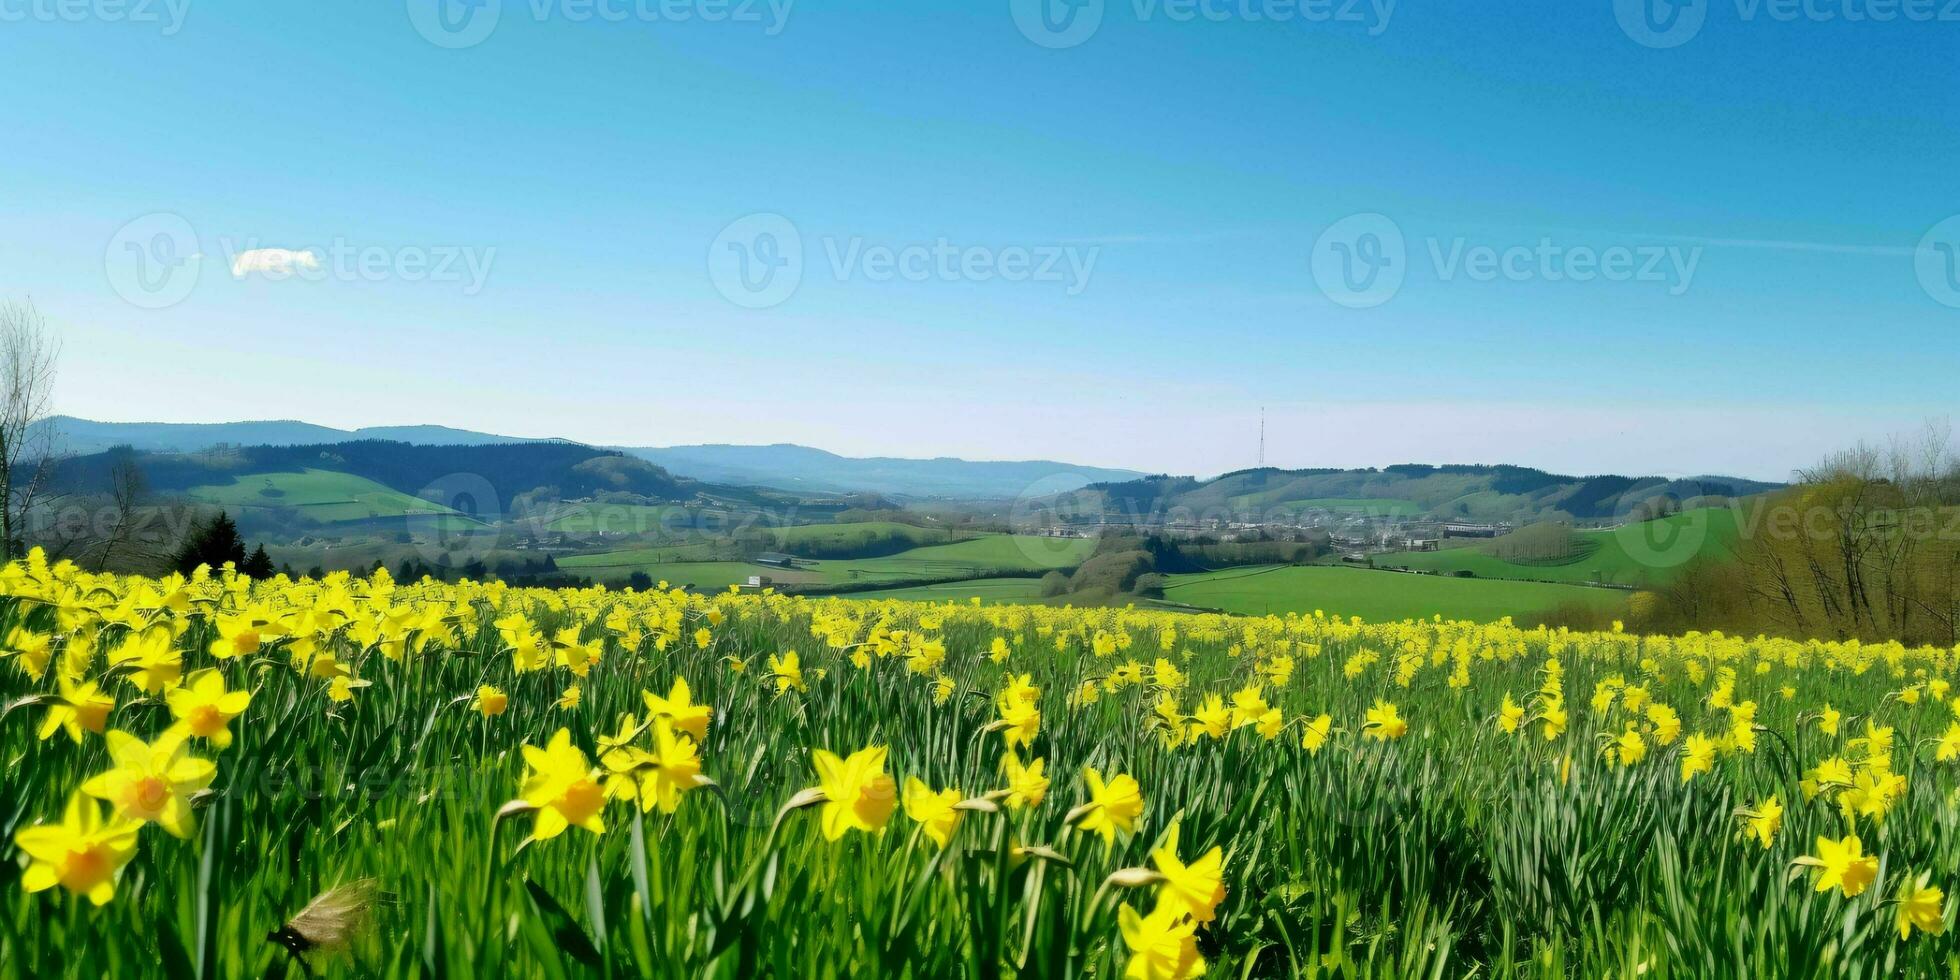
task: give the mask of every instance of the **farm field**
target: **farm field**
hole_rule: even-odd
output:
[[[447,516],[456,513],[447,508],[351,474],[307,468],[304,472],[257,474],[235,479],[228,483],[199,486],[187,492],[195,500],[234,510],[253,508],[291,508],[308,519],[322,523],[346,522],[414,515]]]
[[[281,545],[266,545],[269,555],[276,566],[287,566],[300,571],[317,566],[328,572],[346,571],[364,575],[378,560],[387,568],[398,569],[405,560],[427,560],[428,556],[418,546],[370,537],[356,537],[349,541],[336,544],[311,543],[305,546]],[[517,564],[539,558],[536,553],[513,549],[494,549],[476,556],[490,564],[507,563]]]
[[[1248,615],[1324,612],[1343,617],[1358,616],[1372,621],[1436,616],[1482,621],[1544,613],[1564,603],[1582,603],[1601,609],[1618,609],[1626,602],[1627,592],[1579,586],[1421,575],[1338,566],[1266,566],[1170,576],[1164,598],[1184,605]]]
[[[568,561],[577,566],[625,569],[629,571],[642,567],[683,562],[695,563],[728,560],[734,549],[727,543],[720,541],[705,541],[688,544],[680,544],[641,548],[633,548],[600,553],[562,556],[557,559],[561,565]]]
[[[1074,567],[1092,555],[1096,542],[1090,539],[995,534],[954,543],[917,548],[884,558],[821,561],[813,564],[838,582],[854,578],[918,578],[1014,571],[1040,572]]]
[[[778,549],[800,554],[805,549],[841,550],[864,547],[867,543],[893,541],[907,542],[912,548],[949,543],[953,536],[949,531],[892,522],[856,522],[858,523],[798,525],[769,529]]]
[[[554,505],[551,519],[544,525],[548,531],[579,535],[607,533],[636,534],[683,531],[690,526],[690,509],[680,505],[661,506],[587,502]]]
[[[1506,561],[1486,552],[1486,540],[1437,551],[1405,551],[1373,557],[1375,564],[1428,572],[1471,572],[1480,578],[1514,578],[1536,582],[1603,582],[1620,586],[1648,586],[1665,583],[1697,557],[1723,555],[1737,542],[1737,514],[1728,508],[1705,508],[1604,531],[1578,531],[1578,536],[1591,547],[1582,556],[1558,561]]]
[[[693,562],[677,560],[686,557],[669,548],[638,549],[558,558],[556,563],[566,570],[603,579],[622,579],[635,570],[678,584],[692,575],[740,583],[752,574],[767,575],[779,583],[841,583],[955,578],[1016,571],[1035,573],[1077,565],[1091,553],[1096,542],[1086,539],[1058,539],[1033,536],[991,535],[959,542],[915,548],[885,558],[802,560],[794,571],[741,562]]]
[[[1951,650],[1867,644],[1554,632],[1464,621],[1351,623],[1331,616],[1239,617],[1117,609],[398,584],[385,577],[294,582],[94,576],[35,557],[0,569],[0,753],[0,963],[29,976],[859,976],[1741,977],[1949,975],[1960,827],[1950,816],[1960,747]]]
[[[848,598],[859,600],[873,600],[892,599],[913,602],[968,602],[977,597],[984,602],[1000,602],[1013,603],[1042,601],[1042,589],[1038,578],[998,578],[994,579],[981,579],[890,590],[879,590],[847,594]]]
[[[691,585],[700,590],[721,590],[733,585],[746,583],[750,576],[758,575],[768,577],[776,584],[817,584],[829,581],[822,574],[803,569],[790,570],[745,562],[729,561],[624,561],[613,564],[611,555],[566,556],[557,560],[558,567],[566,572],[603,581],[622,580],[634,572],[643,572],[656,582],[665,581],[676,587]]]
[[[1375,565],[1449,574],[1465,570],[1480,578],[1576,583],[1597,582],[1624,586],[1660,585],[1688,566],[1695,556],[1725,554],[1738,538],[1737,517],[1730,508],[1705,508],[1612,530],[1577,532],[1579,539],[1591,545],[1587,553],[1569,560],[1513,562],[1485,552],[1483,542],[1431,552],[1405,552],[1374,556]]]

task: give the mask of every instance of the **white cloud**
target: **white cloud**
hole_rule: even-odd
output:
[[[254,272],[266,274],[268,278],[282,279],[302,270],[316,270],[320,268],[320,259],[311,250],[293,250],[281,248],[264,248],[246,250],[235,255],[232,261],[232,273],[235,278],[242,278]]]

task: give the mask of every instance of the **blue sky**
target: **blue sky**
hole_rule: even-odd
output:
[[[337,3],[0,0],[1,131],[0,298],[31,297],[65,339],[57,408],[94,419],[196,421],[285,416],[344,426],[419,422],[627,444],[794,441],[852,454],[1045,458],[1205,475],[1254,463],[1260,406],[1267,409],[1269,463],[1302,466],[1504,461],[1575,472],[1730,473],[1775,478],[1851,441],[1910,431],[1959,404],[1960,298],[1925,260],[1959,246],[1960,95],[1951,68],[1960,21],[1874,20],[1883,0],[1813,0],[1807,11],[1764,0],[1705,0],[1697,29],[1670,48],[1640,43],[1606,1],[1368,5],[1108,0],[1084,41],[1024,33],[1008,0],[930,4],[483,0],[496,23],[486,35],[424,33],[437,0]],[[1395,235],[1399,288],[1362,309],[1331,269]],[[794,238],[803,256],[789,293],[746,293],[738,271]],[[910,251],[917,275],[879,275],[876,256]]]

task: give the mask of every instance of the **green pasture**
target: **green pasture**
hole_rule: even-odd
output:
[[[851,593],[846,597],[852,599],[893,599],[922,602],[968,602],[977,597],[985,603],[1019,603],[1040,601],[1042,591],[1040,580],[1033,578],[1000,578],[996,579],[981,579],[908,588]]]
[[[1166,600],[1202,608],[1248,615],[1324,612],[1341,617],[1358,616],[1373,622],[1435,617],[1492,622],[1508,616],[1523,620],[1569,602],[1610,610],[1622,607],[1628,594],[1622,591],[1569,585],[1446,577],[1333,566],[1267,566],[1170,577]]]
[[[1609,530],[1576,532],[1583,544],[1582,553],[1567,560],[1518,562],[1508,561],[1489,553],[1490,542],[1478,542],[1434,552],[1406,552],[1375,556],[1374,563],[1381,567],[1402,567],[1445,574],[1467,571],[1480,578],[1641,586],[1665,583],[1699,557],[1725,555],[1734,545],[1739,535],[1735,512],[1726,508],[1703,508],[1649,522]]]
[[[233,510],[257,508],[290,508],[307,519],[324,524],[416,515],[446,515],[456,513],[441,505],[403,493],[364,478],[346,473],[309,469],[295,473],[254,474],[233,479],[229,483],[204,485],[190,489],[188,495],[198,501]]]

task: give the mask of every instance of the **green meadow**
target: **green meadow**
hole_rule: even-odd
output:
[[[1739,537],[1735,512],[1727,508],[1703,508],[1652,521],[1609,530],[1576,532],[1582,545],[1579,555],[1544,561],[1514,561],[1495,556],[1492,542],[1482,541],[1433,552],[1404,552],[1374,557],[1377,567],[1398,567],[1444,574],[1467,572],[1480,578],[1640,586],[1663,584],[1698,557],[1725,555]]]
[[[1570,585],[1460,578],[1331,566],[1266,566],[1187,575],[1172,575],[1164,593],[1166,600],[1194,607],[1247,615],[1323,612],[1340,617],[1358,616],[1376,622],[1437,616],[1486,622],[1543,614],[1565,603],[1580,603],[1607,611],[1624,606],[1627,592]]]
[[[793,570],[741,561],[691,561],[675,548],[646,548],[557,558],[560,569],[609,581],[622,580],[633,572],[644,572],[656,580],[714,588],[745,582],[750,575],[764,575],[777,584],[840,584],[887,581],[898,582],[969,578],[1012,572],[1038,573],[1077,566],[1091,554],[1096,542],[1086,539],[1059,539],[1025,535],[990,535],[958,542],[915,548],[887,557],[800,561]]]
[[[1042,589],[1040,580],[1032,578],[998,578],[994,579],[981,579],[889,590],[870,591],[850,594],[849,598],[866,600],[893,599],[914,602],[969,602],[976,598],[985,603],[1021,603],[1042,601]]]
[[[389,488],[373,481],[346,473],[309,469],[300,472],[255,474],[224,483],[193,487],[187,494],[195,500],[233,510],[257,508],[290,508],[308,519],[324,524],[419,515],[448,515],[456,513],[445,507]]]
[[[647,505],[583,502],[559,506],[546,524],[546,529],[555,532],[579,535],[601,533],[636,534],[685,529],[689,512],[686,507],[677,505]]]
[[[1097,543],[1092,539],[1052,538],[1029,535],[991,535],[959,542],[916,548],[889,557],[815,562],[814,566],[834,580],[950,578],[1016,571],[1041,572],[1075,567],[1091,555]]]
[[[790,570],[746,562],[731,561],[636,561],[629,556],[615,564],[613,555],[572,556],[558,559],[557,566],[566,572],[618,585],[635,572],[644,573],[656,582],[664,581],[675,587],[692,585],[696,590],[713,591],[746,583],[751,576],[764,576],[777,585],[825,584],[827,580],[821,574],[805,570]]]
[[[814,552],[821,553],[844,552],[897,542],[910,547],[921,547],[946,543],[953,539],[953,534],[945,529],[927,528],[895,522],[873,521],[852,523],[796,525],[769,530],[778,548],[793,553]]]

